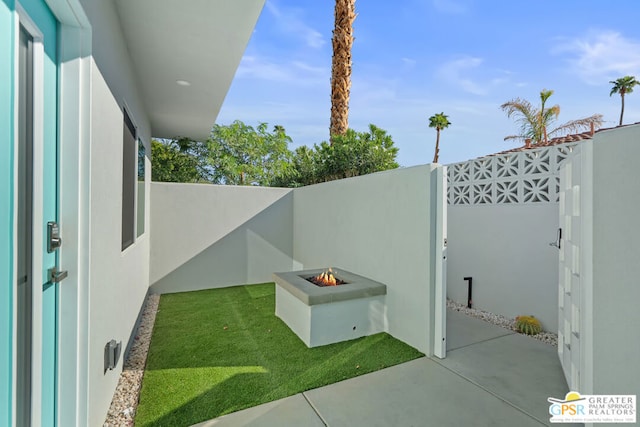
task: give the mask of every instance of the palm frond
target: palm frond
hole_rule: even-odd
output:
[[[613,84],[613,86],[610,92],[610,96],[616,93],[623,95],[628,94],[633,92],[633,87],[640,84],[640,82],[633,76],[624,76],[608,83]]]
[[[438,129],[436,130],[441,130],[446,128],[452,124],[448,119],[448,116],[446,115],[442,112],[443,113],[439,113],[432,115],[434,116],[429,117],[429,127],[434,128]]]
[[[556,127],[555,123],[560,113],[560,105],[554,105],[548,109],[545,104],[554,92],[550,90],[543,89],[540,93],[540,99],[541,103],[539,108],[535,107],[528,101],[519,98],[515,98],[501,105],[501,109],[506,113],[509,118],[513,117],[520,128],[518,135],[511,135],[504,138],[504,140],[511,140],[516,139],[523,140],[530,139],[534,145],[540,144],[549,137],[566,134],[582,132],[591,128],[599,129],[603,123],[602,115],[597,114],[581,119],[573,120]],[[622,84],[632,87],[640,84],[632,77],[618,79],[611,83],[615,84],[613,91],[617,91]],[[627,80],[636,82],[632,83]]]
[[[521,135],[512,135],[504,137],[504,141],[511,140],[525,140],[526,138],[525,136]]]
[[[600,114],[595,114],[585,118],[569,121],[557,127],[550,132],[549,131],[549,135],[560,136],[569,134],[582,132],[590,130],[592,122],[595,130],[599,129],[603,123],[603,116]]]
[[[542,115],[542,124],[547,125],[551,124],[559,115],[560,113],[560,106],[558,105],[554,105],[554,106],[550,108],[545,110]]]
[[[534,116],[536,110],[530,102],[526,100],[520,98],[516,98],[503,104],[499,107],[506,113],[509,118],[515,114],[520,114],[530,118]]]
[[[532,105],[529,101],[520,98],[516,98],[503,104],[499,107],[506,113],[509,118],[514,117],[516,122],[519,126],[520,130],[520,134],[519,138],[524,139],[529,138],[536,139],[536,129],[539,128],[538,124],[540,117],[540,111]]]
[[[543,107],[544,109],[544,105],[549,98],[554,92],[555,91],[551,90],[544,89],[540,92],[541,104]]]

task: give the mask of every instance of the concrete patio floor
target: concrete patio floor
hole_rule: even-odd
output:
[[[248,409],[199,424],[198,427],[250,426],[278,427],[295,426],[311,427],[368,426],[531,426],[550,425],[547,397],[563,398],[568,391],[555,348],[549,345],[448,309],[447,314],[447,355],[445,359],[423,358]]]

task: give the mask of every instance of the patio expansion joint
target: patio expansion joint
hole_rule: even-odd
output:
[[[446,349],[447,353],[473,346],[479,344],[499,339],[503,338],[507,336],[515,335],[517,333],[514,331],[510,331],[506,329],[503,335],[501,335],[476,342],[450,349]]]
[[[303,392],[301,393],[303,397],[316,414],[319,419],[324,425],[324,426],[328,426],[328,422],[324,419],[318,410],[307,396],[306,393],[307,392]]]
[[[511,402],[475,381],[441,363],[438,358],[431,357],[429,358],[447,370],[479,388],[488,393],[532,419],[544,426],[548,426],[548,423],[531,414],[525,410]]]

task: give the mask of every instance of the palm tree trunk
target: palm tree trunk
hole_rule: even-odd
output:
[[[624,92],[621,92],[621,112],[620,117],[619,126],[622,126],[623,120],[624,109],[625,105],[624,98]]]
[[[351,79],[352,61],[351,52],[354,38],[353,35],[353,23],[356,17],[355,10],[355,0],[336,0],[335,7],[335,25],[332,42],[333,49],[331,87],[331,105],[330,132],[331,142],[333,142],[333,135],[341,135],[345,134],[348,128],[348,120]]]
[[[437,136],[435,150],[434,156],[433,163],[438,163],[439,157],[439,145],[440,133],[440,129],[436,129],[437,131]]]

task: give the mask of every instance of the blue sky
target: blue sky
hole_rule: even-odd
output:
[[[616,126],[620,110],[620,96],[609,97],[610,81],[628,74],[640,77],[640,2],[636,0],[544,0],[530,1],[508,0],[357,0],[356,7],[357,16],[354,27],[353,67],[349,125],[362,132],[370,122],[388,131],[399,148],[398,162],[403,166],[429,163],[433,157],[436,130],[428,128],[428,117],[441,111],[448,115],[452,125],[442,132],[440,162],[446,164],[469,159],[515,147],[516,141],[502,141],[504,137],[517,132],[517,127],[498,107],[515,96],[537,103],[541,88],[554,89],[550,102],[561,106],[559,123],[599,113],[604,115],[605,127]],[[267,0],[217,120],[220,125],[238,119],[255,126],[258,122],[283,125],[293,140],[292,148],[328,140],[330,101],[331,38],[333,26],[333,1]],[[640,122],[640,87],[626,98],[625,123]]]

